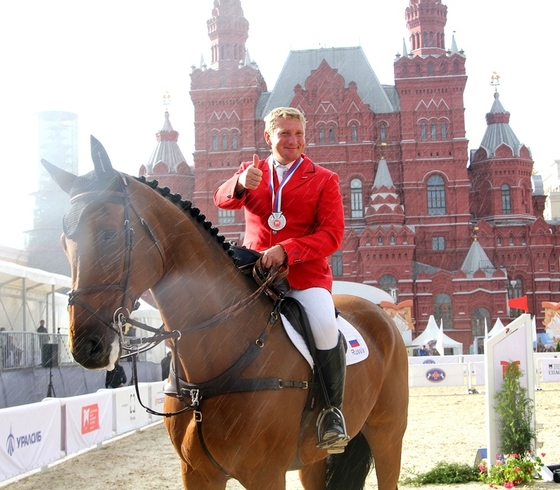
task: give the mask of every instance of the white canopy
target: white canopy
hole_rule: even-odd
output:
[[[366,284],[346,281],[333,281],[333,294],[348,294],[364,298],[378,305],[383,301],[394,303],[394,299],[390,294],[383,290]]]
[[[440,330],[433,315],[430,315],[427,327],[420,335],[413,340],[414,344],[418,346],[427,345],[432,342],[436,342],[438,338]],[[453,355],[461,355],[463,352],[463,344],[452,339],[444,333],[443,336],[443,342],[444,348],[453,348]]]

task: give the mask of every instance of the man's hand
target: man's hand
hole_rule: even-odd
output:
[[[285,250],[282,246],[278,244],[269,249],[265,250],[262,254],[261,259],[261,264],[265,269],[269,269],[274,267],[278,267],[282,266],[285,262],[287,258]]]
[[[259,157],[255,154],[253,157],[253,165],[251,165],[239,176],[238,181],[236,188],[236,193],[241,193],[246,189],[251,190],[255,190],[259,185],[262,179],[263,172],[258,168],[259,161]]]

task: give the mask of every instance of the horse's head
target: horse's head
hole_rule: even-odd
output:
[[[139,296],[154,283],[161,272],[163,256],[145,221],[139,216],[134,205],[132,196],[147,191],[143,189],[132,190],[133,186],[142,187],[150,191],[147,187],[114,170],[102,145],[92,136],[92,154],[95,170],[81,177],[60,169],[44,160],[43,164],[55,182],[71,197],[71,208],[63,219],[62,244],[71,266],[72,290],[69,294],[69,346],[75,360],[86,368],[95,369],[111,368],[120,357],[124,322],[134,308]],[[155,262],[148,256],[132,260],[139,252],[152,253],[156,247]],[[149,246],[144,240],[150,240]]]

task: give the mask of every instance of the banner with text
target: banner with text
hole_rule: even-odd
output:
[[[66,417],[66,450],[67,454],[72,454],[88,447],[93,446],[111,438],[112,434],[112,393],[108,390],[102,390],[100,392],[63,399],[62,402],[65,403]]]
[[[59,399],[46,399],[42,402],[27,405],[0,409],[0,482],[30,470],[42,467],[60,458],[61,454],[61,405]]]

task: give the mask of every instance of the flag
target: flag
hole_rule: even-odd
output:
[[[528,313],[528,299],[526,295],[521,297],[510,299],[508,301],[508,306],[511,308],[519,309],[525,311],[523,312]]]
[[[435,348],[439,353],[442,357],[444,354],[444,345],[443,341],[444,337],[443,328],[443,319],[441,319],[440,324],[440,328],[438,333],[438,337],[435,346]]]

